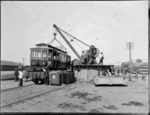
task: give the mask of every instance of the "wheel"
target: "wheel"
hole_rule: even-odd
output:
[[[36,78],[32,80],[35,84],[38,84],[39,81],[38,78]]]
[[[41,84],[45,84],[45,80],[41,80]]]
[[[35,83],[33,84],[37,84],[35,82],[35,79],[33,79],[31,80]]]

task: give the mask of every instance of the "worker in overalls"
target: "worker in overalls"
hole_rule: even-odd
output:
[[[15,78],[14,81],[19,81],[18,75],[19,73],[18,72],[18,68],[16,68],[14,74]]]
[[[42,67],[43,72],[44,70],[45,81],[45,85],[48,85],[49,84],[48,71]]]
[[[23,77],[24,75],[21,67],[18,68],[19,78],[19,85],[18,86],[22,87],[23,85]]]
[[[99,63],[101,65],[103,65],[104,56],[102,51],[101,54],[101,55]]]

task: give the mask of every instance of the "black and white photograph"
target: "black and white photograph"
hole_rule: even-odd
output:
[[[0,95],[1,93],[0,110],[1,113],[61,113],[80,113],[117,114],[121,113],[130,114],[149,114],[149,89],[148,85],[149,77],[149,48],[149,40],[148,36],[149,32],[148,26],[149,22],[148,16],[149,0],[144,1],[1,1],[1,76],[0,80],[1,84]]]

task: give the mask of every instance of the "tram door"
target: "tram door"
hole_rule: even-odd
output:
[[[67,56],[67,61],[66,65],[67,69],[71,69],[71,57],[69,56]]]
[[[59,67],[58,68],[59,60],[59,53],[57,51],[53,51],[53,68],[57,70]]]
[[[53,64],[53,51],[51,50],[49,50],[48,55],[48,66],[51,68]]]

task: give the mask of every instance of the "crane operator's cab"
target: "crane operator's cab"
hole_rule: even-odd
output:
[[[66,70],[71,69],[71,57],[67,54],[68,53],[55,47],[51,46],[47,44],[42,43],[40,44],[36,44],[37,47],[29,49],[31,50],[30,59],[30,63],[31,67],[29,71],[29,76],[35,84],[39,84],[38,83],[40,80],[43,84],[45,81],[45,77],[46,75],[42,68],[43,68],[48,71],[57,70]]]

